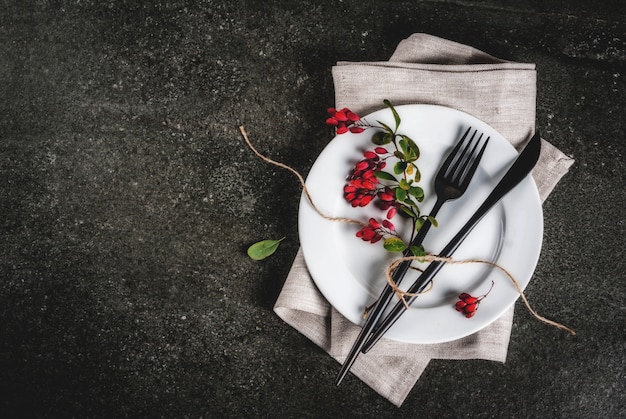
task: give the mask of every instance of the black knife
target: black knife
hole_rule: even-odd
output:
[[[523,180],[532,170],[539,158],[541,146],[540,133],[536,132],[525,148],[516,159],[513,164],[483,203],[461,229],[444,248],[438,256],[445,257],[451,257],[463,241],[475,226],[496,203]],[[418,296],[403,297],[406,302],[407,306],[400,300],[392,310],[375,329],[363,347],[361,352],[366,353],[402,315]],[[420,294],[444,265],[446,261],[433,261],[406,292],[410,294]]]

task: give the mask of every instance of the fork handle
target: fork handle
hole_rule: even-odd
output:
[[[362,350],[365,354],[375,345],[386,332],[402,315],[407,310],[406,305],[410,306],[417,298],[417,295],[407,297],[403,297],[406,304],[402,301],[397,302],[393,309],[382,322],[374,331],[364,345]],[[451,257],[455,251],[488,210],[493,204],[487,207],[483,205],[463,227],[442,251],[439,256],[444,257]],[[410,294],[417,294],[421,293],[432,280],[432,279],[441,269],[445,265],[445,261],[434,261],[427,267],[412,286],[406,292]]]
[[[378,322],[386,308],[388,307],[394,293],[390,284],[386,284],[378,299],[368,313],[364,324],[349,353],[344,362],[336,380],[336,385],[339,385],[355,361],[364,344]],[[432,224],[428,219],[426,221],[412,241],[410,245],[403,253],[404,257],[412,255],[410,247],[421,245],[426,235]],[[411,265],[411,260],[401,263],[391,276],[396,285],[399,285]],[[430,213],[430,216],[435,217],[446,199],[438,199]]]

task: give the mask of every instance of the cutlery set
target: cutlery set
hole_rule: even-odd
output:
[[[395,291],[391,285],[387,284],[368,313],[364,324],[338,374],[336,384],[340,384],[360,353],[367,353],[400,317],[415,300],[418,294],[427,287],[446,262],[438,260],[430,263],[401,298],[405,301],[399,301],[383,319],[383,314],[389,306]],[[483,135],[476,130],[470,135],[471,126],[465,132],[443,163],[434,180],[435,192],[438,198],[429,216],[435,217],[445,202],[459,198],[465,193],[485,151],[490,138],[483,139]],[[539,133],[537,131],[493,190],[475,212],[438,255],[443,258],[451,257],[471,231],[495,204],[525,178],[531,171],[538,160],[541,146]],[[410,247],[421,245],[432,224],[427,220],[404,252],[403,257],[411,256]],[[400,263],[393,273],[392,279],[398,286],[411,266],[411,260]]]

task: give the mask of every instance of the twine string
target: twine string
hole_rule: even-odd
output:
[[[407,309],[410,308],[404,297],[412,297],[426,294],[433,289],[434,282],[431,279],[429,288],[419,293],[409,293],[399,288],[392,277],[393,273],[398,267],[402,263],[406,261],[415,261],[432,263],[437,261],[444,262],[451,264],[464,264],[477,263],[486,264],[498,269],[508,277],[516,289],[529,312],[537,319],[542,322],[568,332],[572,335],[576,335],[576,332],[570,328],[562,324],[546,318],[540,315],[532,308],[521,287],[518,282],[509,271],[495,262],[479,259],[455,260],[449,257],[443,257],[431,254],[427,254],[422,256],[407,256],[396,259],[386,267],[385,273],[386,279],[396,295],[403,303]],[[295,169],[283,163],[274,160],[260,153],[251,143],[243,126],[240,126],[239,129],[247,145],[259,158],[268,163],[287,170],[294,174],[298,179],[302,187],[308,201],[316,213],[325,219],[331,221],[358,224],[364,226],[368,226],[364,222],[350,218],[329,216],[321,211],[316,205],[313,200],[302,175]]]
[[[264,161],[292,172],[298,179],[302,187],[308,201],[316,213],[325,219],[330,221],[357,224],[363,226],[367,226],[367,224],[361,221],[349,218],[341,217],[336,217],[330,216],[321,211],[314,202],[306,185],[304,177],[300,173],[290,166],[274,160],[260,153],[252,144],[248,137],[244,127],[240,126],[239,128],[242,135],[249,148],[260,158]]]
[[[566,331],[572,335],[576,335],[575,331],[568,327],[562,324],[549,319],[539,314],[533,309],[518,282],[509,271],[497,263],[480,259],[473,259],[455,260],[449,257],[443,257],[430,254],[422,256],[408,256],[396,259],[386,268],[385,273],[387,281],[390,286],[408,310],[409,307],[405,297],[416,297],[427,293],[431,291],[433,287],[433,281],[430,281],[430,287],[419,293],[411,293],[401,290],[391,276],[400,264],[406,261],[434,262],[437,261],[445,262],[449,264],[466,264],[479,263],[488,265],[498,269],[508,277],[515,287],[526,307],[533,316],[540,321]]]

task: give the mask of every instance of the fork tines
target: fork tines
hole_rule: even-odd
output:
[[[457,144],[454,151],[450,155],[452,161],[448,162],[449,168],[446,172],[445,177],[449,179],[452,183],[458,184],[465,188],[470,181],[472,176],[467,175],[474,172],[480,161],[490,137],[487,137],[482,144],[481,150],[477,154],[476,151],[480,145],[483,137],[483,133],[478,133],[478,130],[474,130],[471,136],[467,139],[468,135],[472,127],[468,127],[460,141]],[[463,149],[461,153],[457,153],[462,146]]]

